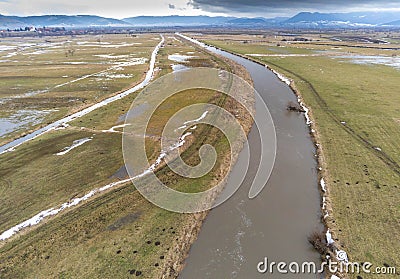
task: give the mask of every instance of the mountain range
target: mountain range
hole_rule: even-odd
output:
[[[286,17],[264,18],[260,17],[254,18],[221,17],[199,16],[140,16],[121,19],[108,18],[90,15],[75,15],[77,16],[57,15],[29,16],[25,17],[0,15],[0,29],[12,29],[28,27],[61,27],[72,28],[95,27],[188,27],[192,26],[245,27],[257,28],[270,27],[313,28],[346,28],[369,27],[396,27],[400,26],[400,12],[364,12],[342,13],[334,13],[302,12],[292,17]]]
[[[78,27],[103,26],[109,26],[113,27],[122,26],[128,26],[129,24],[121,20],[110,18],[106,18],[98,16],[88,15],[77,15],[73,16],[61,15],[54,15],[32,16],[23,17],[15,16],[8,16],[0,15],[0,29],[11,29],[29,27],[71,27],[69,28]]]

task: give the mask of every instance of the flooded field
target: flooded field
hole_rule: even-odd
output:
[[[390,57],[386,56],[377,56],[355,55],[348,55],[346,56],[337,56],[336,58],[341,60],[342,61],[347,61],[355,64],[366,65],[384,65],[392,67],[398,69],[400,69],[400,57],[396,57],[394,56]]]
[[[50,39],[30,38],[5,38],[0,44],[0,101],[2,108],[0,115],[0,121],[5,124],[2,128],[2,140],[0,144],[10,140],[22,133],[46,124],[109,97],[122,89],[126,89],[142,80],[149,63],[152,50],[157,44],[152,35],[129,36],[119,35],[104,35],[99,36],[55,37]]]
[[[41,124],[45,118],[45,116],[53,112],[53,110],[28,110],[19,110],[12,114],[7,116],[0,118],[0,136],[2,137],[8,134],[12,133],[16,131],[22,131],[28,129],[33,126]]]

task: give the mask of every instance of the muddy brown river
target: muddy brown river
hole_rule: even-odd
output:
[[[282,82],[269,70],[263,66],[245,59],[214,48],[207,48],[213,52],[231,59],[244,66],[250,72],[255,87],[269,108],[276,127],[277,139],[277,153],[276,162],[271,176],[262,192],[255,199],[249,200],[248,195],[250,186],[258,166],[261,142],[254,126],[249,135],[249,141],[251,153],[251,161],[248,173],[241,187],[228,201],[211,211],[205,221],[197,240],[192,246],[183,271],[180,275],[179,279],[209,278],[321,278],[316,274],[278,274],[276,267],[273,273],[269,272],[262,274],[257,271],[257,265],[267,257],[268,261],[292,263],[314,262],[320,266],[320,256],[307,241],[307,237],[314,229],[322,229],[320,207],[320,195],[318,189],[316,151],[309,134],[309,129],[303,114],[287,111],[286,107],[289,101],[297,102],[297,98],[286,84]],[[238,179],[235,175],[238,169],[245,165],[244,158],[240,155],[230,175],[228,182]]]

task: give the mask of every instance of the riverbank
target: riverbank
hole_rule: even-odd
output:
[[[321,207],[321,212],[323,217],[321,220],[325,227],[325,231],[324,235],[327,247],[326,251],[330,254],[320,254],[322,260],[326,260],[329,258],[336,258],[339,262],[342,261],[347,260],[347,253],[343,251],[343,247],[334,245],[338,239],[334,242],[331,232],[338,230],[334,223],[326,221],[329,214],[333,214],[331,200],[329,195],[330,189],[326,182],[328,177],[327,168],[324,155],[322,143],[320,137],[319,130],[312,109],[306,103],[301,93],[297,88],[295,82],[281,73],[276,69],[254,58],[224,49],[220,49],[266,67],[274,73],[281,81],[289,86],[296,97],[297,97],[298,103],[304,111],[304,115],[306,123],[309,128],[309,134],[315,146],[317,152],[316,154],[318,165],[318,175],[320,183]],[[341,278],[347,278],[344,274],[340,274]],[[339,252],[342,258],[337,258]]]
[[[318,57],[256,57],[261,63],[270,65],[280,73],[294,81],[297,89],[308,106],[317,125],[317,140],[319,144],[321,174],[320,185],[326,189],[327,193],[322,192],[326,200],[326,206],[323,210],[324,221],[330,229],[326,236],[339,248],[348,252],[349,260],[353,262],[371,262],[375,266],[398,266],[400,261],[397,251],[399,242],[397,237],[399,212],[395,210],[399,196],[398,188],[399,174],[399,154],[398,143],[399,133],[395,103],[399,101],[399,95],[395,94],[398,82],[398,70],[389,66],[371,64],[363,65],[355,63],[350,59],[338,59],[330,57],[331,47],[327,46],[322,48],[318,43],[297,44],[292,42],[284,43],[268,38],[271,42],[262,44],[263,53],[281,52],[290,53],[294,47],[299,51],[316,51],[327,55]],[[260,43],[243,44],[225,39],[218,41],[203,35],[203,40],[233,52],[252,53],[251,49],[260,48]],[[356,52],[363,55],[370,54],[349,45],[344,49],[335,49],[336,52]],[[391,56],[387,52],[382,50],[378,55]],[[355,274],[347,276],[351,278],[356,278]]]
[[[256,268],[258,262],[265,257],[287,261],[308,261],[319,262],[319,255],[313,251],[307,241],[307,237],[313,228],[317,228],[320,224],[318,220],[320,213],[320,195],[318,191],[317,177],[313,171],[317,169],[315,158],[309,154],[315,149],[308,137],[308,128],[304,123],[304,118],[287,112],[287,102],[296,100],[295,96],[288,86],[281,83],[272,72],[259,62],[255,63],[248,59],[209,47],[210,51],[229,58],[246,67],[253,79],[255,88],[263,99],[258,101],[265,103],[269,107],[277,133],[278,150],[274,169],[266,187],[254,200],[248,198],[248,188],[251,184],[258,167],[257,157],[261,149],[260,143],[255,128],[249,135],[249,143],[255,158],[251,159],[249,171],[239,191],[222,205],[210,212],[210,216],[206,220],[198,239],[193,246],[186,266],[179,278],[185,278],[200,277],[209,278],[233,276],[241,278],[245,276],[255,278],[261,277]],[[235,175],[244,163],[243,158],[238,162],[232,172],[232,179],[239,179]],[[261,141],[262,148],[271,149],[270,143]],[[282,200],[291,205],[282,209]],[[286,175],[288,169],[293,170],[290,176]],[[198,43],[202,47],[208,48],[206,44]],[[309,274],[300,278],[312,278]]]
[[[161,278],[166,279],[177,278],[184,268],[192,244],[196,241],[201,229],[203,223],[209,213],[209,211],[193,214],[192,217],[188,217],[184,226],[184,233],[181,237],[176,239],[176,243],[171,253],[168,254],[167,258],[167,263],[164,267]],[[204,52],[222,61],[228,66],[227,70],[243,79],[251,85],[252,81],[251,77],[244,67],[233,61],[222,56],[214,54],[194,44],[197,50]],[[237,107],[236,103],[228,99],[229,103],[222,106],[233,114],[234,111],[246,135],[248,135],[252,126],[254,121],[249,113],[242,107]],[[221,158],[222,165],[219,168],[219,173],[215,175],[214,181],[209,184],[215,185],[221,182],[221,179],[227,175],[226,171],[228,170],[230,165],[234,165],[243,146],[236,146],[231,151],[233,154],[233,162],[231,162],[231,152],[224,152],[225,156]],[[254,110],[255,108],[255,95],[249,95],[247,96],[241,96]],[[208,203],[212,204],[217,195],[215,195]],[[255,110],[252,111],[254,115]],[[246,91],[245,93],[251,93]]]

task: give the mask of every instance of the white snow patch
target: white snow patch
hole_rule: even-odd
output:
[[[106,73],[102,73],[95,76],[98,77],[96,80],[103,80],[103,79],[107,80],[120,79],[124,79],[131,78],[134,76],[130,74],[113,74],[105,72]]]
[[[63,62],[64,64],[75,65],[84,65],[89,63],[87,62],[73,61],[69,61],[71,62]]]
[[[83,41],[81,42],[77,42],[78,45],[84,45],[91,44],[95,43],[95,42]],[[108,42],[97,42],[99,45],[110,45],[110,43]]]
[[[183,135],[179,138],[178,142],[170,147],[166,151],[162,151],[156,161],[147,169],[140,174],[134,177],[116,182],[111,183],[99,188],[92,190],[82,197],[73,199],[72,201],[67,202],[63,204],[57,209],[52,208],[41,212],[33,217],[19,224],[4,232],[0,236],[0,241],[3,241],[11,237],[23,229],[29,227],[36,225],[43,221],[47,217],[53,216],[69,208],[73,207],[86,200],[100,193],[119,185],[126,183],[135,179],[143,177],[148,174],[156,170],[157,167],[167,155],[169,151],[174,150],[184,145],[186,137],[190,136],[192,133],[188,132]]]
[[[81,77],[55,86],[54,88],[57,88],[65,86],[85,79],[88,78],[106,74],[108,72],[111,70],[123,69],[121,68],[131,66],[143,64],[148,60],[145,58],[135,58],[127,62],[121,62],[114,66],[106,70],[105,70],[91,74],[85,75]],[[68,63],[81,63],[81,62],[65,62]],[[145,83],[148,81],[144,80],[140,85]],[[152,72],[150,73],[153,74],[153,68],[151,66],[152,70],[148,72]],[[157,52],[159,48],[160,47],[156,47]],[[82,62],[84,64],[86,64],[86,62]]]
[[[208,112],[209,111],[207,111],[203,113],[199,118],[192,120],[184,122],[185,125],[192,123],[201,121],[203,119],[207,116]]]
[[[3,58],[10,58],[15,56],[19,53],[15,52],[12,52],[7,55],[3,56]]]
[[[184,71],[189,69],[190,68],[186,66],[181,64],[171,64],[171,67],[174,73],[175,72]]]
[[[51,52],[51,50],[39,50],[29,53],[23,54],[26,55],[36,55],[45,54]]]
[[[331,234],[329,228],[326,233],[327,246],[328,245],[333,244],[334,242],[334,241]]]
[[[82,145],[87,142],[91,141],[94,138],[82,138],[84,139],[75,140],[71,146],[65,148],[61,151],[58,153],[55,154],[58,156],[62,156],[68,153],[72,150]]]
[[[62,130],[68,128],[70,125],[66,123],[61,123],[59,126],[54,128],[54,130]]]
[[[292,84],[291,83],[291,80],[278,72],[272,69],[271,70],[280,80],[288,85]],[[267,65],[266,67],[268,68]]]
[[[120,59],[129,58],[132,56],[128,55],[113,55],[109,54],[111,55],[93,55],[93,56],[102,58],[111,59]]]
[[[17,46],[6,45],[2,45],[1,47],[0,45],[0,52],[4,51],[13,50],[17,48]]]
[[[176,53],[171,55],[170,56],[169,54],[168,59],[175,62],[185,62],[189,59],[194,58],[197,56],[182,55],[178,53]]]
[[[132,125],[130,124],[125,123],[127,124],[118,125],[113,127],[108,130],[102,130],[102,132],[111,133],[119,133],[119,131],[117,131],[114,129],[123,128],[127,126]]]
[[[177,130],[183,129],[187,128],[187,125],[185,125],[178,127]]]
[[[90,198],[96,194],[103,191],[116,186],[130,181],[130,179],[126,179],[121,181],[115,182],[98,189],[93,190],[88,193],[82,197],[74,199],[61,205],[59,208],[52,208],[41,212],[29,219],[15,226],[4,232],[0,236],[0,241],[4,241],[20,231],[25,228],[34,226],[38,224],[43,221],[47,217],[53,216],[69,208],[75,206],[84,201]]]
[[[321,178],[320,183],[322,191],[326,193],[326,184],[323,178]]]
[[[309,115],[309,109],[301,102],[300,101],[300,105],[305,112],[304,114],[306,119],[306,123],[307,125],[311,125],[312,123],[311,119]]]
[[[121,43],[123,44],[107,45],[102,45],[99,47],[106,48],[116,48],[127,47],[142,44],[140,43]],[[158,41],[158,38],[157,39]]]

